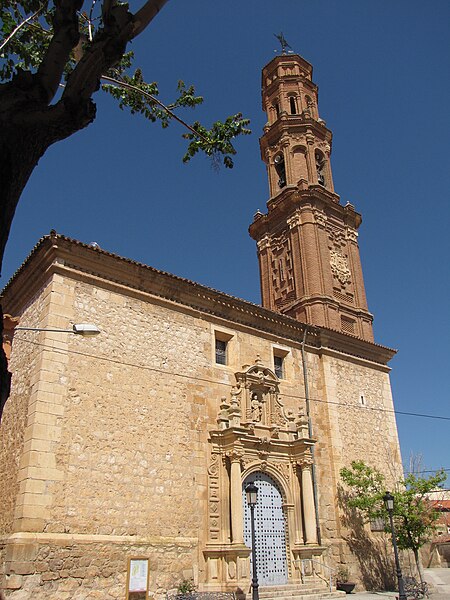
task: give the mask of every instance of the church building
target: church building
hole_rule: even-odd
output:
[[[335,594],[335,569],[345,564],[360,585],[367,585],[367,546],[358,544],[340,494],[340,469],[359,459],[383,471],[389,481],[392,470],[402,467],[389,378],[389,361],[395,352],[374,342],[371,315],[367,305],[358,245],[359,213],[335,193],[330,162],[332,134],[318,114],[318,89],[312,78],[312,66],[297,54],[280,54],[262,70],[262,101],[267,120],[260,144],[270,183],[266,213],[257,212],[248,231],[256,243],[260,271],[262,306],[254,304],[53,232],[41,239],[3,291],[3,308],[12,318],[10,368],[14,379],[0,429],[0,546],[5,594],[13,599],[164,599],[184,581],[191,579],[200,592],[235,592],[237,598],[251,598],[251,515],[245,488],[253,482],[259,491],[254,511],[256,567],[261,598],[295,598],[306,593]],[[102,333],[90,338],[59,331],[93,322]],[[359,534],[377,540],[366,525]]]

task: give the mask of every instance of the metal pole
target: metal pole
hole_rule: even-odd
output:
[[[390,524],[392,533],[392,537],[394,552],[397,576],[398,582],[399,596],[399,600],[407,600],[407,597],[405,593],[404,585],[399,559],[397,546],[396,539],[396,535],[393,518],[392,510],[388,510],[390,520]]]
[[[254,505],[250,505],[251,517],[251,526],[252,548],[252,600],[259,600],[259,593],[258,589],[259,587],[257,575],[256,553],[255,538],[254,510]]]

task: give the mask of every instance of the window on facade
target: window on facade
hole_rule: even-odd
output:
[[[274,370],[276,375],[279,379],[283,379],[284,377],[284,359],[283,357],[278,355],[274,355]]]
[[[286,186],[286,171],[284,159],[284,155],[282,153],[275,155],[274,162],[276,171],[279,177],[278,184],[280,189]]]
[[[227,363],[227,341],[216,338],[215,343],[215,360],[217,364],[226,365]]]
[[[355,332],[355,321],[347,317],[343,316],[341,316],[341,331],[345,333],[354,334]]]
[[[297,114],[296,100],[295,97],[291,96],[289,99],[290,103],[290,113],[293,115]]]
[[[370,522],[370,528],[372,532],[384,532],[385,528],[385,521],[383,517],[377,517],[377,518],[371,521]]]
[[[366,399],[364,395],[364,394],[361,393],[359,397],[359,401],[361,406],[366,406]]]
[[[276,100],[273,105],[275,109],[276,115],[277,119],[278,118],[280,114],[280,109],[279,104]]]

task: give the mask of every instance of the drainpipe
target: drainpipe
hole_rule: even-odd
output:
[[[310,412],[310,403],[309,388],[307,368],[305,348],[307,330],[307,326],[305,325],[303,337],[301,344],[301,351],[303,370],[305,393],[306,409],[308,424],[308,433],[310,440],[313,437],[312,424]],[[319,519],[318,500],[317,486],[314,453],[314,446],[311,446],[312,464],[312,472],[314,503],[316,520],[316,528],[318,544],[321,545],[321,536]]]

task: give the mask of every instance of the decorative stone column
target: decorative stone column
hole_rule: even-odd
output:
[[[274,307],[271,271],[270,254],[270,237],[266,234],[258,243],[258,256],[260,269],[262,302],[264,306],[273,309]]]
[[[230,484],[231,508],[232,544],[244,545],[243,532],[243,517],[242,494],[241,469],[241,460],[243,455],[242,451],[237,450],[233,450],[229,455],[231,465]]]
[[[306,156],[307,164],[309,181],[310,185],[312,183],[318,184],[317,175],[315,165],[314,149],[313,145],[315,141],[315,138],[311,130],[307,130],[306,136],[307,146],[306,151],[307,149]]]
[[[309,457],[302,462],[301,467],[302,493],[305,528],[306,544],[317,544],[317,532],[314,499],[312,476],[312,459]]]

